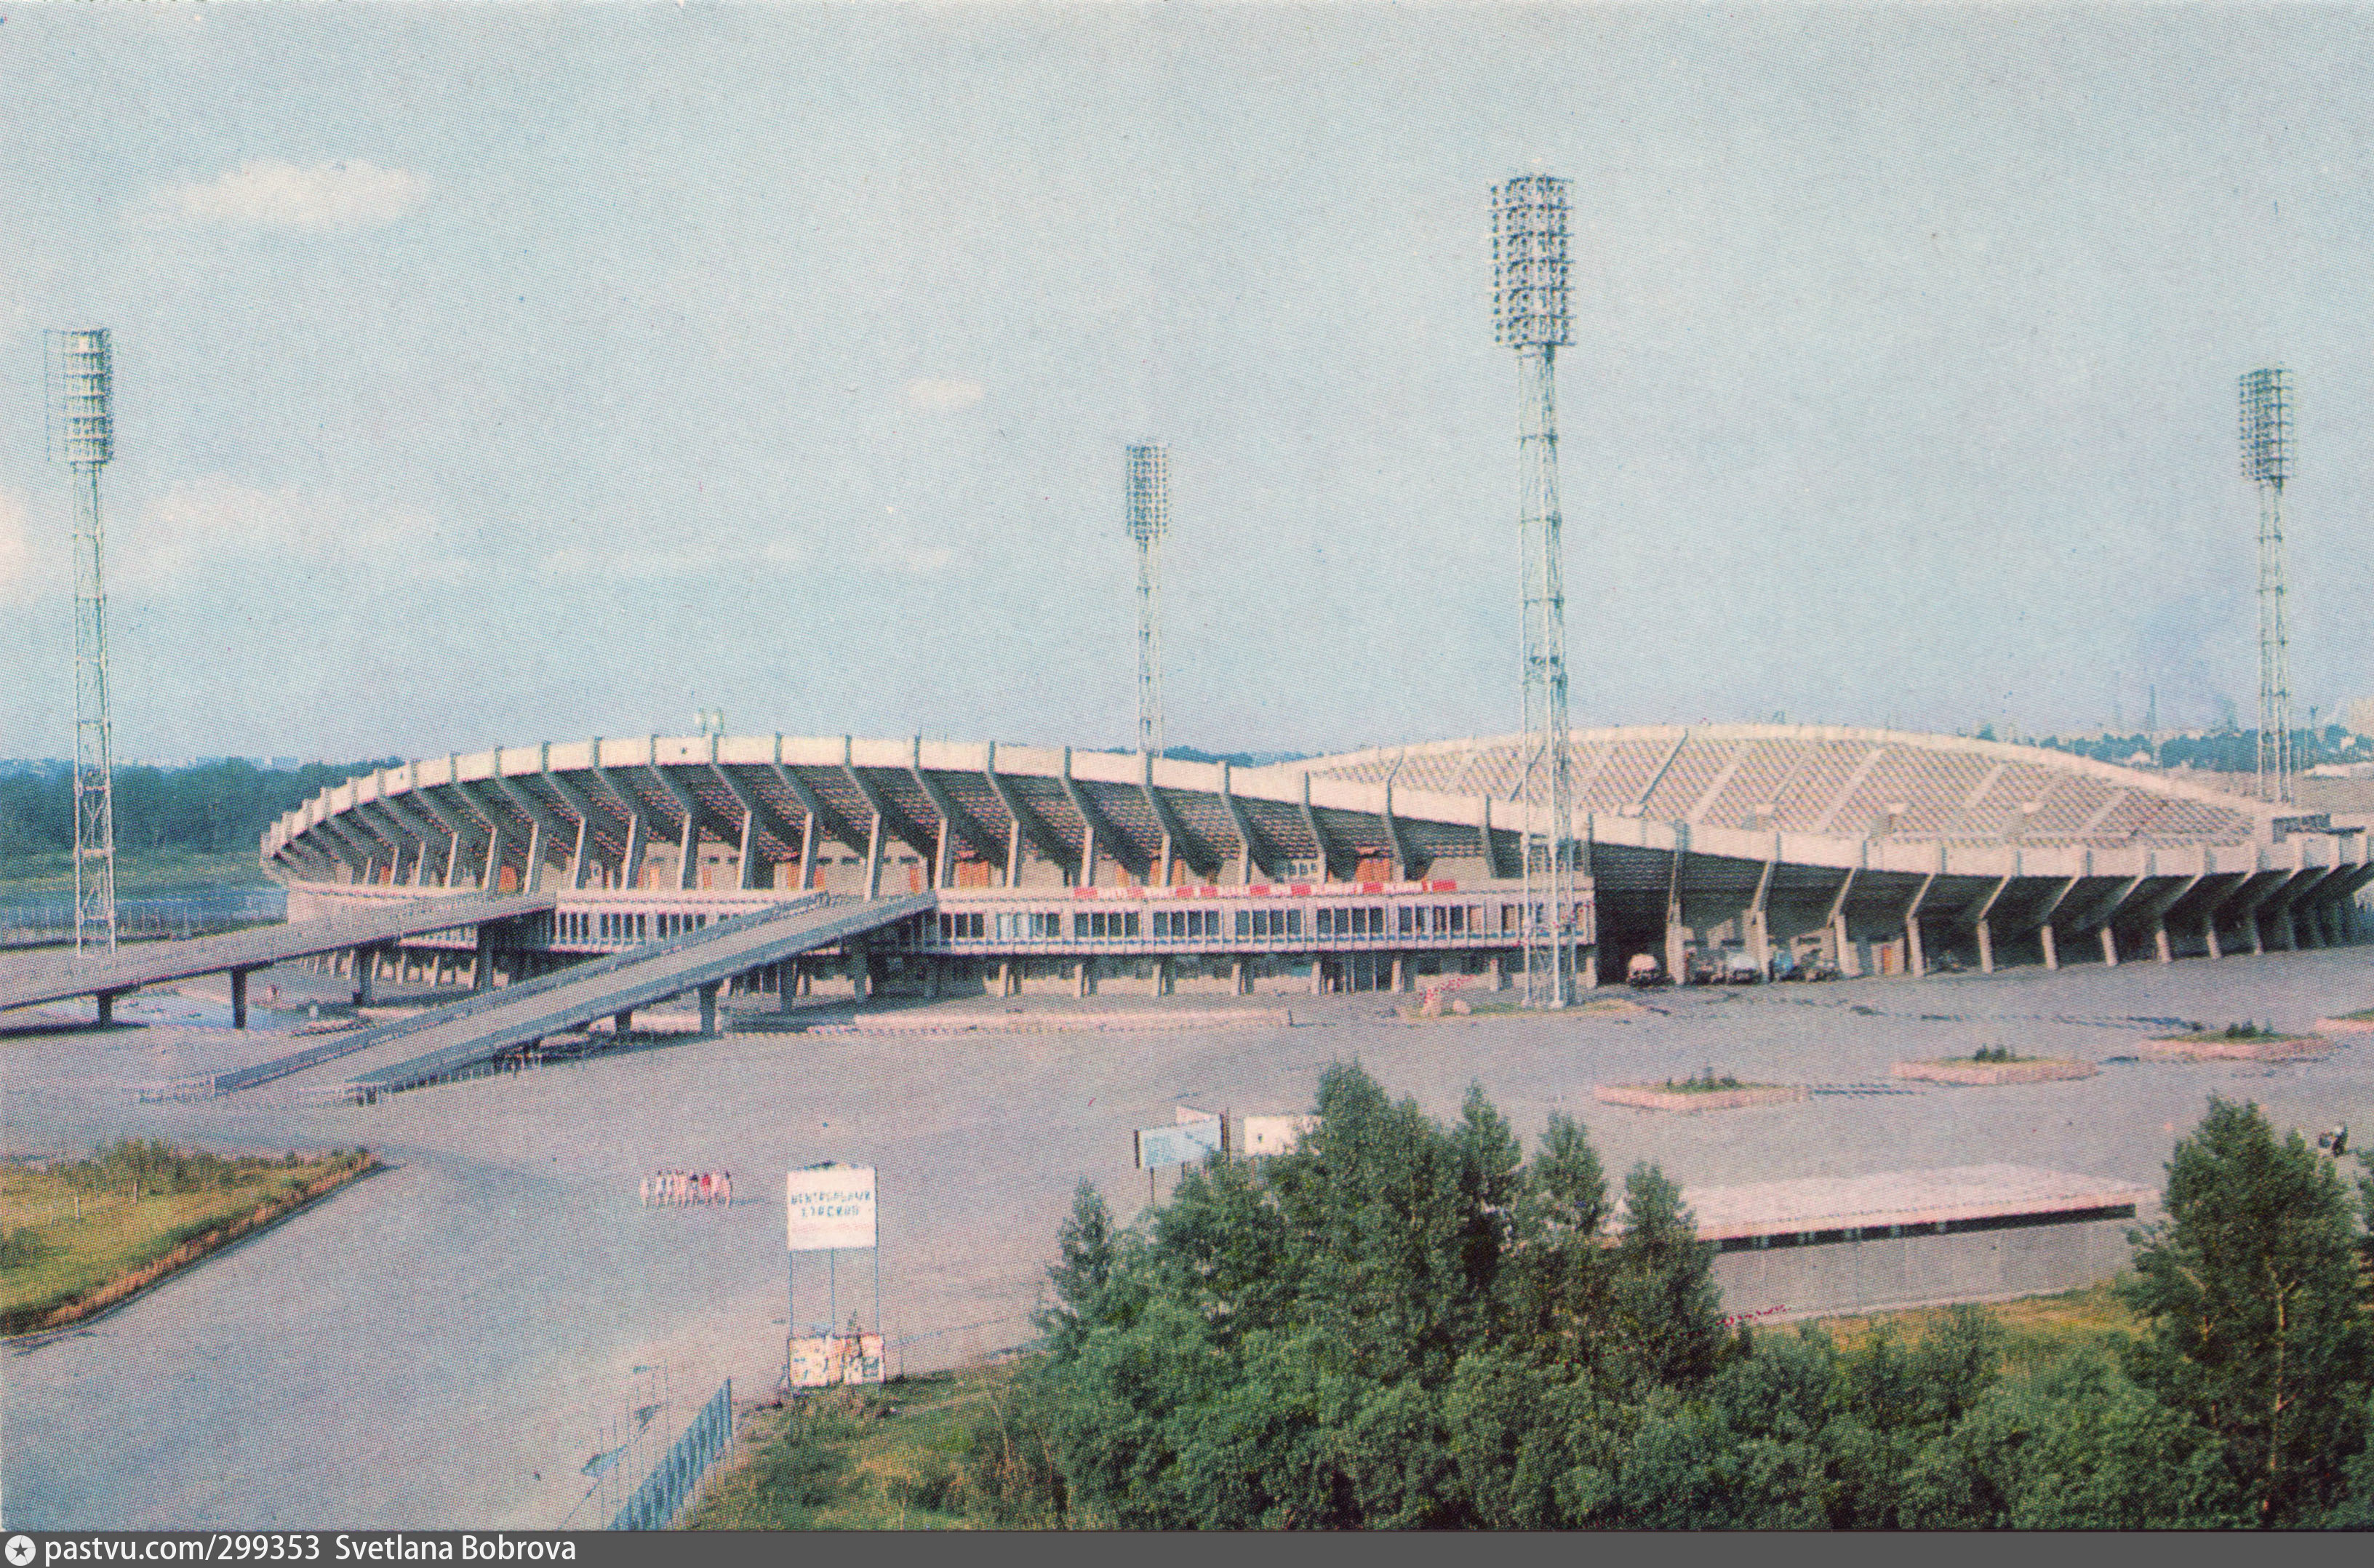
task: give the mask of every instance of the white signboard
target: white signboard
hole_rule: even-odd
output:
[[[1299,1140],[1316,1130],[1320,1118],[1307,1115],[1249,1116],[1239,1118],[1235,1125],[1240,1140],[1238,1152],[1248,1156],[1275,1155],[1290,1152]]]
[[[876,1244],[874,1168],[831,1164],[791,1171],[787,1177],[787,1245],[791,1251],[874,1247]]]
[[[1224,1147],[1224,1122],[1216,1117],[1202,1120],[1168,1126],[1136,1129],[1134,1137],[1137,1167],[1149,1170],[1159,1166],[1199,1163],[1209,1153]]]

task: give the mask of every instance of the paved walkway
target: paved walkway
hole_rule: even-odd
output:
[[[1993,1045],[2105,1060],[2172,1020],[2299,1026],[2374,1002],[2374,952],[2363,948],[2202,963],[1660,994],[1644,1009],[1388,1023],[1378,997],[1294,1000],[1295,1025],[1030,1033],[733,1035],[397,1095],[367,1108],[135,1105],[122,1085],[155,1075],[159,1052],[201,1053],[230,1032],[156,1028],[15,1038],[0,1045],[0,1101],[12,1153],[73,1153],[128,1134],[256,1150],[368,1144],[395,1167],[88,1328],[6,1363],[7,1416],[0,1469],[14,1527],[552,1526],[585,1492],[580,1468],[632,1396],[636,1366],[667,1363],[683,1418],[723,1375],[765,1388],[782,1362],[786,1300],[781,1173],[829,1158],[878,1168],[884,1328],[910,1370],[949,1364],[1024,1339],[1075,1181],[1093,1180],[1127,1221],[1146,1203],[1148,1177],[1132,1166],[1130,1129],[1170,1121],[1181,1104],[1247,1114],[1304,1109],[1326,1064],[1357,1059],[1392,1092],[1446,1119],[1477,1082],[1530,1147],[1554,1108],[1582,1118],[1614,1180],[1641,1159],[1694,1186],[2005,1162],[2159,1187],[2170,1146],[2216,1094],[2258,1100],[2279,1126],[2374,1128],[2374,1040],[2303,1065],[2112,1063],[2086,1082],[1878,1095],[1823,1094],[1789,1106],[1681,1117],[1594,1105],[1592,1086],[1698,1072],[1837,1085],[1881,1084],[1892,1061]],[[871,1310],[871,1258],[803,1256],[796,1286],[803,1322]],[[666,1167],[732,1170],[746,1200],[730,1211],[641,1209],[641,1178]],[[1071,999],[1028,999],[1051,1018],[1075,1009]]]

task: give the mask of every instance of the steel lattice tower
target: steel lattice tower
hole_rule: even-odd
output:
[[[76,960],[90,947],[112,955],[116,944],[110,720],[108,696],[102,526],[99,491],[100,470],[112,458],[112,357],[109,331],[95,329],[45,333],[45,394],[48,456],[73,470],[76,498],[74,544],[76,741],[74,790]]]
[[[1568,181],[1548,176],[1522,176],[1494,188],[1495,338],[1517,350],[1519,359],[1523,722],[1528,740],[1519,797],[1526,802],[1524,966],[1526,1005],[1562,1008],[1574,995],[1578,866],[1564,628],[1561,526],[1557,487],[1555,349],[1571,343],[1569,304]]]
[[[1160,755],[1164,748],[1159,625],[1161,543],[1167,532],[1169,507],[1169,468],[1167,445],[1146,444],[1127,447],[1127,527],[1138,548],[1137,603],[1138,607],[1137,749],[1150,755]]]
[[[2257,760],[2257,791],[2262,802],[2290,803],[2294,798],[2282,509],[2282,495],[2293,455],[2288,371],[2278,366],[2246,372],[2239,380],[2241,467],[2244,474],[2257,486],[2260,507],[2258,543],[2261,674]]]

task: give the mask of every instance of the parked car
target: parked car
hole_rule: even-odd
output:
[[[1745,948],[1728,948],[1722,953],[1717,963],[1719,983],[1733,985],[1750,985],[1763,982],[1765,976],[1762,964]]]
[[[1657,989],[1673,985],[1674,977],[1665,973],[1656,955],[1643,953],[1633,955],[1627,965],[1626,984],[1636,989]]]

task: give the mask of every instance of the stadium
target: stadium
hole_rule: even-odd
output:
[[[513,975],[536,974],[818,890],[853,900],[929,899],[884,930],[741,977],[741,985],[805,995],[1366,991],[1513,984],[1522,962],[1522,767],[1520,738],[1453,741],[1244,768],[1133,753],[884,740],[705,735],[543,743],[417,762],[348,780],[275,825],[260,845],[265,868],[289,886],[291,919],[333,918],[436,895],[547,895],[551,908],[506,922],[492,958]],[[1767,975],[1821,960],[1851,976],[2260,953],[2352,942],[2364,931],[2354,895],[2374,878],[2364,832],[2168,778],[2059,753],[1966,738],[1843,728],[1723,725],[1573,731],[1578,839],[1585,848],[1577,969],[1588,984],[1619,980],[1640,954],[1676,977],[1713,954],[1746,952]],[[443,932],[412,939],[416,959],[464,939]]]

